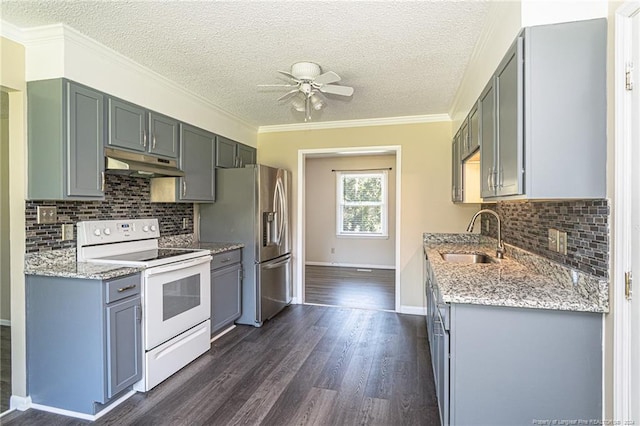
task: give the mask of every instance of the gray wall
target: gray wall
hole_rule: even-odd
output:
[[[352,265],[368,265],[394,268],[395,258],[396,183],[395,174],[395,155],[359,156],[344,155],[339,157],[308,158],[305,165],[306,219],[306,262]],[[331,170],[356,170],[369,168],[392,168],[388,173],[388,191],[389,209],[388,238],[336,237],[336,174]],[[332,247],[336,253],[331,253]]]

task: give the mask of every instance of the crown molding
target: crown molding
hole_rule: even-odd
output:
[[[0,36],[22,44],[24,43],[24,34],[23,30],[16,26],[4,20],[0,20]]]
[[[21,30],[23,37],[23,42],[27,47],[61,40],[78,45],[94,52],[109,61],[115,63],[133,73],[141,75],[150,80],[154,81],[168,90],[189,97],[192,101],[229,119],[253,133],[257,131],[256,127],[243,119],[217,106],[207,99],[185,88],[162,75],[136,62],[122,54],[85,35],[71,27],[64,24],[54,24]]]
[[[347,128],[376,126],[397,125],[416,124],[420,124],[436,122],[450,121],[450,116],[447,114],[433,114],[429,115],[424,115],[397,117],[351,120],[332,121],[311,123],[302,123],[279,125],[259,126],[258,133],[285,132],[290,131],[315,130]]]

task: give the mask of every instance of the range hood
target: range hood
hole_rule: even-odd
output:
[[[172,160],[161,158],[109,148],[105,148],[106,166],[106,172],[114,174],[123,174],[149,178],[163,176],[179,177],[184,176],[184,172],[178,169],[176,160]]]

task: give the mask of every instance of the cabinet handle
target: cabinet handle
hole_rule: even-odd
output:
[[[147,136],[146,131],[143,131],[143,147],[145,147],[146,149],[147,143]]]
[[[187,184],[186,179],[183,178],[182,193],[183,198],[185,195],[186,197],[187,189]]]
[[[142,306],[140,305],[136,305],[135,308],[135,312],[136,318],[139,323],[141,323],[142,319]]]
[[[134,284],[131,285],[119,288],[118,289],[117,291],[120,293],[125,291],[128,290],[136,288],[136,285]]]
[[[503,188],[504,175],[504,171],[503,167],[500,167],[497,179],[499,188]]]
[[[155,149],[156,147],[156,138],[155,133],[152,137],[152,148]]]
[[[489,189],[492,189],[492,180],[493,168],[490,168],[487,177],[487,185]]]
[[[104,192],[105,190],[105,173],[103,170],[101,173],[101,191]]]
[[[221,263],[226,263],[232,260],[230,259],[232,258],[226,258],[222,260],[221,259]]]

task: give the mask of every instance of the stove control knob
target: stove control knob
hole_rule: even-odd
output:
[[[144,225],[143,227],[143,231],[146,232],[150,231],[149,230],[149,226],[148,225]]]
[[[94,231],[94,235],[96,236],[100,236],[101,234],[101,233],[100,229],[95,229]]]
[[[110,228],[105,228],[103,231],[104,235],[110,235],[111,233]]]
[[[155,232],[156,231],[156,227],[155,225],[151,225],[150,229],[151,229],[152,232]]]

